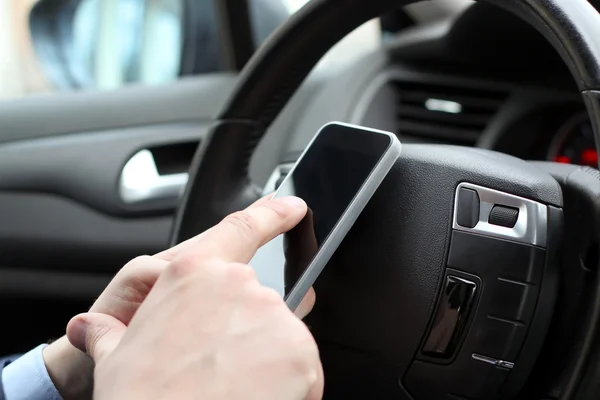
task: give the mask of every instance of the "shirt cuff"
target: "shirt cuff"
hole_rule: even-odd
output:
[[[6,400],[63,400],[55,387],[47,371],[44,361],[42,352],[47,345],[43,344],[25,354],[10,364],[1,371],[1,377]]]

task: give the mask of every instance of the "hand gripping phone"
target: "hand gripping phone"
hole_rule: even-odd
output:
[[[393,133],[337,122],[333,122],[322,127],[312,140],[277,190],[273,198],[293,195],[302,198],[308,205],[307,215],[294,229],[264,245],[250,262],[262,284],[277,289],[292,310],[296,309],[346,235],[401,153],[401,143]]]

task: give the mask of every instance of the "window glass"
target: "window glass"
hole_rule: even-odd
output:
[[[83,0],[75,12],[73,27],[72,64],[78,79],[88,85],[103,89],[115,88],[129,82],[140,82],[150,84],[164,83],[178,78],[182,46],[182,22],[183,8],[180,0],[119,0],[115,1],[97,0]]]
[[[188,74],[212,73],[223,69],[217,47],[220,33],[215,12],[215,0],[68,0],[0,0],[0,74],[0,99],[21,96],[32,93],[74,90],[111,90],[127,84],[163,84],[179,78],[185,71],[184,59],[191,54],[185,52],[184,41],[186,35],[195,34],[194,43],[201,43],[193,51],[198,68]],[[249,11],[255,42],[259,44],[293,13],[303,6],[308,0],[249,0]],[[195,7],[194,19],[190,18],[189,9]]]

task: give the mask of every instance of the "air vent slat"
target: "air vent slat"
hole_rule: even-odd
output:
[[[430,138],[438,138],[448,140],[455,140],[458,142],[473,142],[477,140],[480,134],[479,130],[470,130],[460,129],[431,124],[418,123],[407,121],[399,121],[398,127],[401,134],[406,134],[409,132],[415,133]]]
[[[460,113],[456,114],[438,111],[431,111],[423,107],[408,105],[402,105],[398,108],[397,113],[400,118],[409,119],[422,120],[426,122],[429,121],[444,122],[452,124],[460,124],[469,125],[477,127],[485,127],[491,115],[490,114],[482,115],[476,114],[476,115]]]
[[[413,141],[466,145],[474,145],[504,102],[507,96],[506,92],[502,91],[469,87],[451,84],[436,84],[420,82],[395,81],[391,83],[396,93],[397,102],[396,111],[396,120],[397,133],[403,138]]]
[[[443,94],[444,93],[434,93],[410,91],[402,91],[400,95],[402,96],[402,101],[409,104],[420,103],[424,103],[430,99],[436,99],[450,101],[459,103],[464,107],[472,107],[476,109],[489,110],[496,110],[503,102],[499,100],[464,96]]]

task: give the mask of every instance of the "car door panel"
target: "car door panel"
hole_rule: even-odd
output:
[[[0,103],[0,307],[3,311],[3,324],[16,327],[3,335],[0,353],[5,354],[20,351],[62,334],[69,317],[86,310],[119,268],[136,256],[155,253],[167,247],[176,199],[143,204],[127,204],[120,199],[118,188],[119,177],[125,163],[138,151],[149,147],[182,143],[199,143],[211,122],[235,85],[236,76],[232,74],[216,74],[185,79],[163,86],[133,86],[110,91],[67,93],[33,96]]]
[[[226,73],[187,78],[170,84],[158,86],[131,86],[109,91],[63,93],[32,96],[0,103],[0,308],[7,311],[2,323],[19,328],[4,335],[0,350],[3,354],[24,350],[40,342],[62,334],[69,317],[86,310],[119,268],[136,256],[156,253],[168,245],[174,210],[178,203],[178,193],[142,201],[126,201],[119,189],[123,168],[140,150],[153,152],[157,169],[162,174],[186,174],[195,149],[236,84],[237,75]],[[269,131],[252,160],[250,175],[258,184],[264,184],[276,165],[290,133],[315,93],[323,87],[319,73],[305,84]],[[165,159],[165,165],[159,165],[160,154],[166,149],[180,149]]]
[[[185,141],[198,143],[235,83],[235,75],[223,74],[184,80],[160,87],[129,87],[107,92],[73,93],[31,97],[0,104],[0,220],[0,269],[5,267],[49,271],[113,272],[136,255],[151,254],[167,246],[176,199],[148,204],[127,204],[120,200],[117,188],[120,174],[128,159],[140,149]]]
[[[0,193],[0,206],[3,222],[0,229],[0,242],[3,250],[0,254],[0,265],[37,270],[77,271],[92,272],[98,271],[114,272],[137,255],[152,254],[164,249],[168,242],[172,217],[118,218],[105,215],[71,200],[54,195],[23,193]]]
[[[126,162],[138,151],[154,147],[176,145],[180,143],[198,144],[207,130],[210,122],[201,120],[185,122],[136,127],[41,138],[36,140],[17,141],[0,145],[0,192],[18,191],[53,194],[82,204],[106,215],[125,217],[141,216],[144,212],[171,211],[177,203],[171,201],[164,204],[128,204],[122,200],[117,189],[121,173]]]
[[[0,102],[0,143],[51,136],[89,132],[137,126],[146,126],[194,120],[202,120],[209,121],[215,116],[227,99],[236,81],[236,75],[227,73],[221,73],[183,79],[166,85],[149,86],[134,85],[108,91],[68,92],[36,95],[9,101]]]

